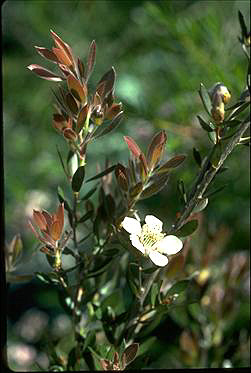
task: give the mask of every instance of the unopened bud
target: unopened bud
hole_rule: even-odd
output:
[[[231,95],[229,91],[226,86],[222,83],[218,82],[213,86],[209,92],[210,98],[211,96],[212,103],[212,105],[215,99],[215,95],[216,96],[222,97],[221,98],[224,104],[227,104],[229,101],[231,97]]]
[[[221,124],[224,120],[225,109],[223,100],[221,95],[217,93],[213,96],[212,105],[211,113],[214,120],[217,125]]]

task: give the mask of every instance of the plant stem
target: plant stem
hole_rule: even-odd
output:
[[[219,159],[218,164],[208,169],[208,165],[213,154],[215,150],[215,145],[212,149],[205,162],[202,170],[197,179],[190,195],[189,201],[184,208],[182,212],[180,217],[176,221],[174,225],[173,225],[168,233],[173,233],[183,226],[191,214],[194,208],[198,202],[203,196],[209,185],[224,162],[231,153],[235,147],[239,142],[242,136],[249,126],[250,124],[249,117],[247,117],[240,125],[239,129],[231,139],[222,153]]]

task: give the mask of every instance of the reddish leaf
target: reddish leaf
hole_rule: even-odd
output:
[[[86,82],[87,82],[93,70],[95,62],[96,56],[96,45],[95,40],[93,40],[90,46],[88,55],[87,68]]]
[[[142,168],[143,174],[142,176],[144,180],[145,178],[148,174],[148,169],[146,159],[143,153],[141,153],[139,157]]]
[[[125,140],[127,144],[129,149],[133,155],[134,156],[137,158],[139,157],[142,152],[141,151],[139,147],[136,143],[132,138],[128,136],[124,136],[124,140]]]
[[[164,175],[161,175],[153,177],[152,180],[151,184],[144,189],[142,193],[140,198],[143,199],[151,197],[151,196],[156,194],[162,190],[165,186],[168,181],[169,177],[169,175]]]
[[[84,65],[82,61],[81,62],[80,58],[78,58],[77,63],[79,72],[82,79],[84,79],[85,71]]]
[[[59,62],[57,56],[50,50],[46,48],[42,47],[35,46],[36,51],[43,57],[53,62],[57,63]]]
[[[108,110],[105,115],[106,118],[111,120],[112,119],[120,112],[121,112],[122,108],[122,103],[114,103]]]
[[[149,166],[149,169],[153,169],[160,159],[164,150],[164,147],[166,143],[167,139],[166,133],[163,130],[154,136],[148,148],[146,157],[148,166]]]
[[[185,160],[186,156],[184,155],[177,155],[168,161],[162,166],[157,170],[158,175],[159,174],[168,172],[169,170],[178,166]]]
[[[54,48],[53,46],[52,50],[53,52],[57,57],[60,63],[61,63],[69,67],[72,66],[72,62],[70,58],[69,59],[68,55],[64,52],[65,51],[59,48]]]
[[[40,77],[47,80],[52,81],[59,82],[64,80],[65,79],[61,77],[44,68],[40,66],[35,64],[30,64],[32,65],[27,66],[27,68],[36,74]]]
[[[71,73],[68,67],[63,64],[60,64],[59,62],[58,66],[66,78],[71,74]]]
[[[131,188],[130,189],[130,197],[133,198],[137,196],[142,192],[143,186],[142,182],[139,182]]]
[[[70,74],[67,79],[68,88],[69,90],[73,95],[75,97],[83,104],[85,104],[87,99],[87,87],[84,82],[82,85],[72,74]]]
[[[117,164],[115,171],[115,175],[118,183],[122,190],[127,191],[129,186],[129,183],[127,175],[126,169],[121,163]]]
[[[70,128],[66,128],[65,130],[64,128],[63,134],[65,138],[73,141],[77,140],[77,135],[75,131]]]
[[[59,221],[57,220],[53,222],[50,228],[50,235],[52,239],[56,241],[60,239],[60,234],[61,234]]]
[[[44,217],[46,220],[48,226],[52,224],[52,219],[50,215],[46,210],[42,210],[42,213]]]
[[[103,96],[104,94],[104,96],[108,94],[109,92],[113,90],[115,82],[116,77],[116,73],[114,67],[113,67],[103,75],[98,84],[98,87],[101,83],[105,83],[104,88]]]
[[[101,365],[103,370],[105,371],[107,370],[111,370],[112,368],[112,364],[109,360],[105,359],[101,359],[100,362]]]
[[[41,230],[46,230],[47,228],[47,224],[46,220],[41,212],[36,210],[33,210],[33,218],[35,222],[40,229]]]
[[[73,114],[77,114],[78,112],[78,106],[72,94],[70,93],[69,92],[66,96],[66,102],[68,107]]]
[[[55,43],[57,47],[63,51],[67,55],[69,59],[72,63],[73,66],[74,62],[74,61],[71,49],[68,44],[63,41],[56,33],[51,30],[50,30],[52,37],[53,38]]]
[[[127,347],[123,354],[125,357],[125,363],[126,367],[128,365],[135,359],[139,348],[139,344],[138,343],[134,343]]]
[[[64,225],[64,203],[61,203],[58,208],[57,213],[56,213],[59,224],[60,231],[60,235],[61,235]]]
[[[78,115],[76,129],[77,133],[79,133],[82,129],[85,123],[86,118],[88,113],[89,108],[88,104],[87,104],[83,106],[81,110],[80,110]]]

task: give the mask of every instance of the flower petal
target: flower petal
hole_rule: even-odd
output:
[[[163,225],[162,221],[155,217],[156,216],[151,215],[147,215],[145,218],[145,221],[147,225],[148,225],[150,229],[156,231],[160,232],[162,231],[162,227]]]
[[[125,217],[122,223],[123,228],[128,232],[128,233],[133,234],[140,236],[141,232],[141,225],[139,221],[133,218]]]
[[[144,254],[145,254],[145,249],[143,245],[140,241],[138,236],[134,234],[133,234],[129,236],[131,237],[130,238],[132,245]]]
[[[156,265],[162,267],[167,265],[168,263],[168,258],[165,256],[161,254],[157,251],[155,250],[151,250],[149,254],[149,256],[152,262]]]
[[[173,235],[168,235],[161,240],[157,242],[154,246],[154,248],[155,248],[160,252],[167,255],[172,255],[177,253],[182,249],[183,245],[182,241],[177,237]]]

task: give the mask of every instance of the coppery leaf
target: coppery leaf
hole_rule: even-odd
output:
[[[154,176],[152,179],[152,181],[149,186],[146,187],[141,194],[140,199],[143,199],[151,197],[151,196],[156,194],[162,190],[165,186],[168,181],[169,177],[169,174],[164,174],[162,175]]]
[[[102,367],[102,369],[106,371],[107,370],[111,370],[112,368],[112,364],[109,360],[105,359],[102,359],[101,358],[100,363]]]
[[[127,191],[129,186],[129,181],[127,175],[126,169],[122,164],[118,163],[115,169],[115,174],[117,181],[119,185],[122,189],[122,190]]]
[[[72,62],[71,60],[65,52],[65,51],[59,48],[54,48],[53,46],[52,51],[56,56],[60,63],[69,67],[72,66]]]
[[[162,130],[154,136],[148,148],[146,158],[149,169],[153,169],[155,166],[159,161],[163,153],[165,144],[166,144],[167,138],[165,131]]]
[[[141,168],[143,172],[141,172],[141,177],[142,175],[143,180],[145,180],[145,178],[148,174],[148,168],[146,159],[144,154],[142,152],[139,157]]]
[[[133,198],[137,196],[142,192],[143,188],[143,184],[142,182],[138,182],[137,184],[130,188],[130,197]]]
[[[73,130],[71,129],[73,128],[66,128],[63,130],[63,134],[65,138],[72,141],[76,141],[78,136],[77,135],[75,131]]]
[[[125,357],[125,363],[126,367],[128,365],[135,359],[139,348],[139,344],[138,343],[134,343],[127,347],[123,354]]]
[[[136,143],[132,138],[128,136],[124,136],[124,139],[127,144],[129,149],[134,157],[138,158],[142,152],[141,151],[139,147]]]
[[[178,166],[185,160],[186,156],[184,155],[178,155],[172,158],[163,165],[157,170],[157,174],[160,174],[168,172],[170,169],[175,168]]]
[[[62,72],[66,79],[71,73],[69,69],[66,65],[62,64],[59,63],[58,66]]]
[[[121,113],[122,107],[122,103],[113,103],[111,107],[110,107],[106,113],[105,117],[108,119],[112,120],[120,111]]]
[[[85,83],[81,84],[72,74],[68,76],[67,81],[69,91],[73,94],[74,97],[84,105],[86,103],[87,97],[87,87]]]
[[[79,112],[77,120],[76,131],[78,134],[81,131],[85,123],[89,108],[88,104],[87,104],[83,106]]]
[[[65,79],[61,77],[44,68],[39,65],[35,64],[32,64],[26,67],[40,77],[46,80],[52,81],[59,82],[64,80]]]
[[[56,241],[60,239],[61,232],[60,229],[60,225],[58,220],[55,220],[52,224],[50,228],[50,235],[52,238],[52,239]]]
[[[80,58],[78,58],[77,63],[79,72],[82,79],[84,79],[85,73],[85,71],[84,64]]]
[[[93,70],[95,64],[96,54],[96,45],[95,40],[93,40],[90,46],[88,56],[87,67],[86,82],[87,82]]]
[[[72,94],[71,93],[67,93],[66,96],[66,102],[68,107],[73,114],[77,114],[78,112],[78,106]]]
[[[57,219],[59,223],[60,235],[61,235],[64,225],[64,203],[61,203],[58,208],[56,215],[57,215]]]
[[[103,97],[104,96],[111,92],[113,90],[116,78],[116,73],[114,67],[113,67],[103,75],[98,84],[99,87],[100,83],[105,83],[103,95],[102,93]]]
[[[33,218],[35,222],[40,229],[41,230],[46,230],[47,226],[47,224],[46,220],[41,212],[37,210],[33,210]]]
[[[42,47],[35,46],[36,51],[43,57],[53,62],[57,63],[59,62],[57,56],[50,50],[46,48]]]
[[[46,221],[48,226],[52,224],[52,218],[50,214],[45,210],[42,210],[42,213]]]
[[[72,63],[73,66],[74,62],[74,61],[72,53],[70,46],[61,39],[54,31],[50,30],[52,37],[53,38],[55,43],[57,47],[64,51],[64,52],[68,57]]]

